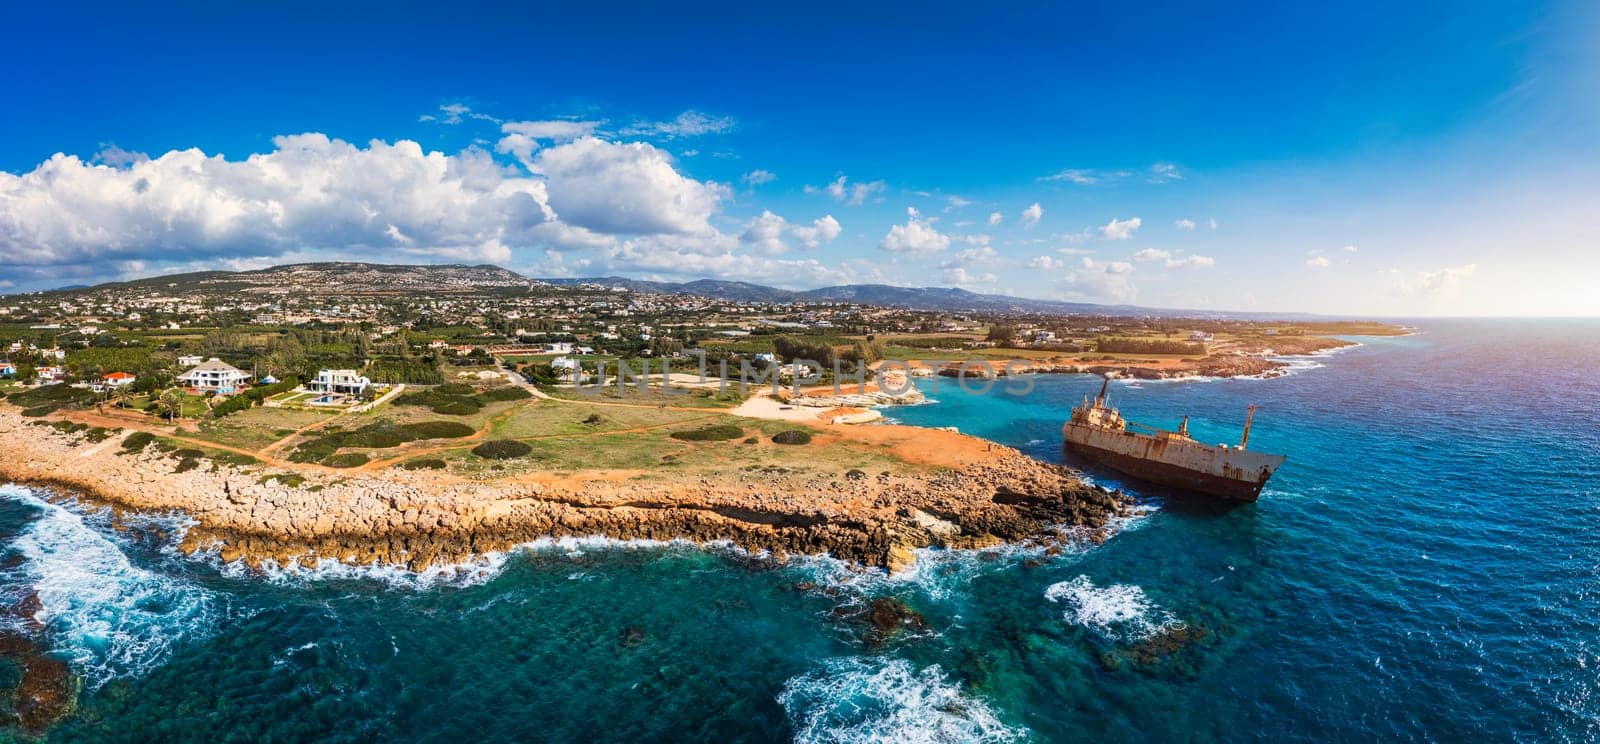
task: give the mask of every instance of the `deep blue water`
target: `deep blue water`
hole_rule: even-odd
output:
[[[1370,339],[1282,379],[1113,384],[1113,401],[1132,420],[1172,427],[1185,412],[1198,439],[1236,442],[1247,403],[1260,404],[1251,447],[1290,455],[1258,504],[1223,510],[1125,483],[1150,509],[1105,543],[1053,557],[1027,551],[927,554],[916,576],[889,579],[818,560],[777,568],[724,551],[584,542],[528,549],[480,568],[473,582],[376,575],[265,580],[174,555],[163,532],[109,529],[107,516],[79,506],[49,504],[14,486],[0,492],[0,551],[12,557],[0,578],[0,601],[36,591],[51,621],[45,640],[85,674],[80,710],[48,735],[52,741],[191,740],[961,740],[980,739],[1587,741],[1600,737],[1600,321],[1427,321],[1418,336]],[[1070,405],[1099,386],[1088,376],[1037,377],[1029,396],[966,393],[944,380],[933,404],[889,411],[910,424],[952,426],[1058,461],[1060,423]],[[926,616],[930,631],[878,645],[846,614],[877,596],[896,596]],[[1145,640],[1181,626],[1194,640],[1147,665],[1127,655]]]

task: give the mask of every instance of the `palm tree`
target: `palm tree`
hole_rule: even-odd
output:
[[[183,412],[184,395],[179,391],[172,388],[161,393],[158,399],[162,415],[170,421],[181,419]]]

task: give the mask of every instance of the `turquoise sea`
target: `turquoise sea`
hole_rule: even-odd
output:
[[[815,558],[780,567],[723,549],[581,541],[537,545],[448,576],[354,571],[263,577],[175,554],[171,546],[183,520],[160,514],[115,531],[102,511],[0,486],[0,600],[14,607],[36,593],[45,630],[27,630],[75,668],[85,684],[77,712],[46,734],[47,741],[891,741],[1236,740],[1591,741],[1600,733],[1600,321],[1422,321],[1417,336],[1359,339],[1360,347],[1300,361],[1283,379],[1113,384],[1113,400],[1131,420],[1172,427],[1185,412],[1202,441],[1236,441],[1247,403],[1261,405],[1250,446],[1290,455],[1258,504],[1222,509],[1127,482],[1146,508],[1108,541],[1055,555],[1020,550],[926,553],[915,575],[891,578]],[[932,404],[888,411],[909,424],[953,427],[1059,461],[1059,421],[1099,381],[1085,376],[1039,376],[1028,396],[965,392],[943,379]],[[879,639],[857,613],[880,596],[899,599],[926,619],[925,629]],[[1189,642],[1146,659],[1137,650],[1178,627]],[[16,670],[0,660],[0,698],[10,697]]]

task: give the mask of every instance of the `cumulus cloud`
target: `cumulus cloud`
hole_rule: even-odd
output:
[[[1184,269],[1207,268],[1214,266],[1215,262],[1214,258],[1201,255],[1183,255],[1182,250],[1175,254],[1167,250],[1155,248],[1147,248],[1139,251],[1130,256],[1131,261],[1144,263],[1161,262],[1166,269]]]
[[[1111,240],[1129,240],[1142,224],[1140,217],[1134,217],[1127,220],[1119,220],[1114,218],[1107,224],[1099,228],[1100,233],[1103,238]]]
[[[806,225],[790,224],[783,218],[769,211],[764,211],[748,227],[739,240],[760,254],[775,255],[787,252],[790,248],[785,238],[793,239],[806,249],[813,249],[838,237],[842,231],[840,224],[829,214]]]
[[[950,237],[937,231],[932,225],[932,221],[923,219],[915,208],[907,208],[908,219],[906,224],[892,226],[879,245],[880,249],[893,253],[916,254],[926,254],[940,252],[946,250],[952,241]]]
[[[556,143],[567,142],[593,134],[601,122],[595,121],[554,120],[504,122],[501,126],[502,136],[495,147],[497,152],[513,156],[531,170],[536,168],[531,155],[547,142]]]
[[[554,219],[543,180],[508,177],[486,152],[472,149],[455,156],[423,151],[415,142],[372,142],[363,148],[318,133],[275,137],[276,150],[233,161],[195,149],[174,151],[121,168],[90,165],[73,156],[58,154],[22,176],[0,172],[0,266],[40,266],[146,260],[170,263],[196,259],[282,255],[296,250],[339,249],[355,253],[431,255],[495,261],[507,260],[511,243],[532,241],[537,227]]]
[[[1174,221],[1174,225],[1180,229],[1185,230],[1194,230],[1197,226],[1194,221],[1186,218],[1181,218]]]
[[[61,153],[22,175],[0,172],[0,274],[19,282],[100,279],[121,275],[210,268],[247,269],[291,260],[374,259],[453,260],[507,264],[550,260],[551,252],[578,252],[563,267],[582,265],[620,270],[649,269],[720,276],[744,272],[789,283],[829,274],[813,262],[776,262],[761,256],[777,248],[753,227],[748,241],[720,233],[712,224],[728,194],[727,187],[682,176],[667,153],[645,143],[621,144],[585,136],[531,152],[531,171],[513,170],[477,147],[453,155],[424,151],[417,143],[372,141],[363,146],[311,133],[275,138],[273,150],[234,160],[193,149],[172,151],[151,159],[121,158],[122,168],[95,164]],[[811,248],[838,237],[842,229],[831,215],[803,224],[782,224],[779,242]],[[584,129],[556,126],[521,130],[550,142]]]
[[[1024,228],[1030,228],[1036,226],[1042,217],[1043,211],[1041,205],[1035,202],[1021,212],[1020,217],[1021,223]]]
[[[836,180],[822,187],[807,185],[803,188],[806,194],[825,193],[836,201],[849,205],[856,206],[863,204],[869,199],[884,192],[886,188],[885,182],[881,180],[862,183],[849,183],[846,176],[840,175]]]
[[[1000,257],[995,249],[991,246],[981,243],[954,253],[949,259],[940,264],[941,268],[963,267],[977,265],[990,265],[998,262]],[[985,238],[987,236],[977,236]]]
[[[1304,262],[1308,267],[1321,269],[1331,267],[1331,261],[1326,256],[1320,255],[1313,255]]]
[[[944,269],[943,276],[946,284],[958,287],[972,287],[982,285],[992,285],[998,283],[998,278],[995,274],[986,272],[981,274],[975,275],[961,267],[953,267]]]
[[[1042,255],[1029,259],[1026,263],[1027,268],[1048,271],[1063,268],[1067,265],[1066,261],[1047,255]]]
[[[1098,301],[1132,302],[1137,296],[1139,291],[1132,281],[1133,265],[1124,261],[1098,262],[1089,257],[1082,257],[1078,266],[1067,272],[1057,285],[1062,294],[1070,299]]]
[[[667,139],[725,133],[735,128],[736,122],[732,117],[716,116],[689,109],[670,121],[652,122],[638,122],[623,129],[620,134],[627,136],[662,137]]]
[[[995,212],[991,212],[987,219],[987,224],[990,226],[995,226],[1000,224],[1003,220],[1003,215],[997,211]]]
[[[740,179],[751,187],[757,186],[777,180],[777,176],[770,171],[762,169],[758,169],[745,173]]]
[[[590,136],[538,152],[535,162],[549,185],[550,203],[564,222],[599,232],[614,234],[707,234],[713,231],[708,221],[728,192],[726,187],[710,182],[699,182],[677,173],[668,154],[647,143],[613,143]]]

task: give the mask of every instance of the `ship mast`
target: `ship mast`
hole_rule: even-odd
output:
[[[1254,414],[1258,407],[1254,404],[1247,406],[1247,417],[1244,425],[1243,434],[1238,448],[1242,450],[1246,448],[1249,438]]]

